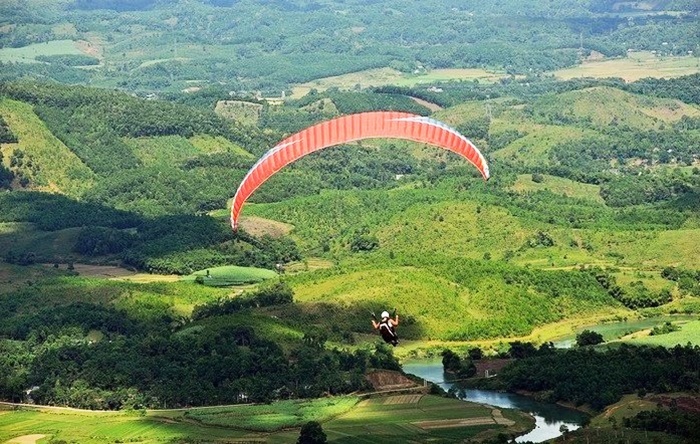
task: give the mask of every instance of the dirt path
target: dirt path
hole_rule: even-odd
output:
[[[492,411],[492,416],[494,420],[497,424],[509,426],[511,426],[515,424],[515,422],[511,420],[504,417],[503,418],[502,412],[498,409],[494,408]]]
[[[35,434],[31,435],[26,435],[14,438],[6,442],[6,444],[36,444],[37,441],[45,437],[47,435],[39,434]]]

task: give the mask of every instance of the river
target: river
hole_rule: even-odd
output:
[[[465,389],[462,394],[466,395],[462,399],[472,402],[487,404],[493,406],[520,410],[534,416],[536,423],[535,428],[528,433],[517,438],[514,442],[532,442],[539,443],[560,436],[562,425],[570,431],[580,428],[586,418],[584,413],[555,404],[536,401],[532,398],[521,395],[484,390]],[[437,384],[445,390],[449,390],[456,383],[448,382],[449,376],[445,375],[440,361],[415,361],[404,364],[403,369],[406,373],[415,375]]]

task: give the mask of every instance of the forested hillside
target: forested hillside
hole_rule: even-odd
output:
[[[697,40],[698,10],[694,1],[680,0],[640,3],[570,0],[535,4],[518,1],[475,1],[433,0],[407,3],[399,0],[367,1],[187,1],[169,0],[101,1],[70,0],[62,1],[4,2],[0,10],[0,79],[5,80],[22,77],[48,78],[67,83],[88,83],[143,91],[178,90],[223,82],[232,91],[260,90],[277,93],[295,83],[372,68],[389,67],[406,74],[445,68],[485,68],[512,75],[533,75],[579,64],[588,57],[623,57],[631,50],[653,51],[660,56],[688,56],[689,52],[700,53]]]
[[[700,176],[696,156],[698,107],[675,99],[644,96],[631,92],[646,81],[624,86],[606,81],[562,82],[542,81],[526,92],[518,84],[445,86],[442,103],[491,90],[496,98],[464,101],[439,111],[434,115],[470,135],[491,159],[494,180],[484,184],[464,162],[433,148],[398,141],[377,141],[332,149],[309,156],[281,172],[256,192],[244,212],[293,225],[292,237],[255,237],[244,232],[232,233],[224,221],[205,212],[223,207],[239,179],[266,147],[298,128],[341,113],[380,109],[396,109],[428,114],[409,98],[416,90],[315,93],[282,106],[263,106],[258,124],[240,125],[224,120],[202,105],[216,101],[216,95],[195,106],[132,98],[123,94],[73,87],[51,87],[30,83],[3,84],[6,128],[17,140],[3,146],[13,188],[44,189],[32,171],[54,174],[61,170],[30,143],[23,127],[42,126],[92,179],[73,181],[83,189],[57,188],[68,197],[15,191],[4,195],[4,222],[34,224],[21,230],[23,241],[12,240],[13,226],[9,224],[3,244],[7,246],[6,261],[19,264],[73,261],[119,263],[152,272],[185,274],[225,264],[273,268],[275,264],[323,257],[341,266],[293,277],[290,282],[303,303],[341,305],[351,309],[350,315],[337,318],[348,332],[364,332],[366,310],[377,305],[396,305],[407,317],[404,335],[415,338],[471,339],[528,334],[534,327],[579,315],[592,315],[612,309],[655,307],[674,301],[675,310],[692,310],[693,287],[660,277],[664,266],[693,270],[698,246],[689,240],[698,236],[697,199]],[[68,246],[63,252],[40,247],[48,235]],[[443,299],[443,305],[423,304],[427,295]],[[525,300],[536,300],[531,313],[521,310]],[[679,92],[695,79],[675,82]],[[592,265],[613,268],[590,272]],[[672,88],[664,95],[679,96]]]

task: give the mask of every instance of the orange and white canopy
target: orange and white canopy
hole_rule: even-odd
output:
[[[283,140],[263,155],[248,172],[239,186],[233,200],[231,210],[231,222],[233,229],[237,229],[239,215],[245,202],[255,190],[280,169],[306,155],[328,147],[370,138],[389,138],[404,139],[429,144],[452,151],[464,157],[478,169],[486,181],[490,177],[487,163],[483,155],[466,137],[447,125],[431,118],[403,112],[381,111],[347,115],[313,125]]]

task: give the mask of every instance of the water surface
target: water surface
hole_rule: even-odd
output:
[[[466,389],[459,391],[458,396],[462,399],[473,402],[486,404],[497,407],[521,410],[533,416],[536,422],[535,427],[531,432],[516,438],[515,442],[532,442],[539,443],[560,436],[562,427],[565,426],[570,431],[580,428],[586,418],[584,413],[555,404],[537,401],[529,397],[521,395],[485,390]],[[449,376],[444,374],[441,361],[415,361],[404,364],[403,369],[406,373],[415,375],[437,384],[445,390],[452,388],[457,383],[449,381]]]

